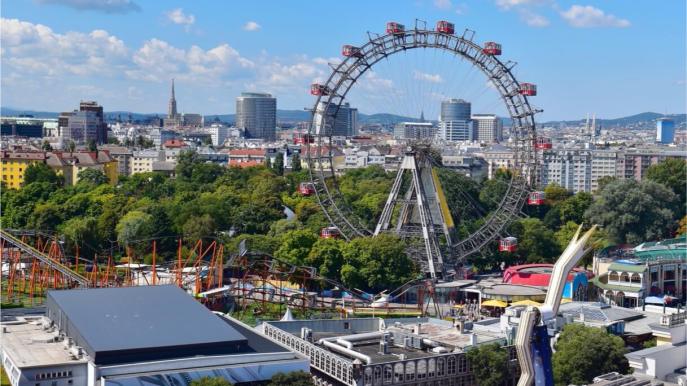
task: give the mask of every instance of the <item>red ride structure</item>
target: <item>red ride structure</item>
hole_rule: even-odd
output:
[[[517,238],[513,237],[508,237],[501,239],[499,243],[499,251],[504,252],[512,253],[515,252],[518,243]]]
[[[455,28],[454,24],[447,21],[438,21],[436,24],[436,31],[440,33],[449,34],[454,34],[455,30]]]
[[[502,51],[502,49],[501,44],[494,42],[486,42],[482,50],[483,53],[489,55],[501,55]]]
[[[334,238],[340,238],[341,234],[338,228],[333,226],[321,228],[320,237],[325,239]]]
[[[344,45],[342,48],[342,55],[346,57],[354,57],[359,58],[363,57],[363,55],[360,48],[355,46],[349,45]]]
[[[544,150],[548,149],[552,149],[552,143],[550,138],[544,137],[538,137],[535,145],[536,149]]]
[[[528,205],[532,205],[536,206],[543,205],[545,202],[545,196],[544,192],[540,191],[534,191],[536,192],[532,192],[528,195],[528,199],[527,201]]]
[[[311,85],[310,93],[316,96],[329,95],[330,90],[324,85],[315,83]]]
[[[395,22],[388,22],[386,25],[386,33],[389,34],[403,34],[405,31],[405,26],[402,24]]]
[[[521,95],[530,96],[536,96],[537,94],[537,87],[535,84],[529,83],[521,83],[519,88],[519,92]]]
[[[301,195],[305,196],[309,196],[315,193],[315,189],[313,184],[310,182],[301,182],[299,185],[298,191]]]

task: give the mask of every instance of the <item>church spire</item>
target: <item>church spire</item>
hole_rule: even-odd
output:
[[[171,94],[168,106],[168,118],[175,118],[177,115],[177,107],[176,103],[175,94],[174,80],[172,77],[171,88]]]
[[[425,122],[424,113],[423,109],[421,112],[420,118],[420,122]]]

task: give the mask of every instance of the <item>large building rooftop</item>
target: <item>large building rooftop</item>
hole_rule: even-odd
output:
[[[68,336],[74,339],[75,344],[82,347],[96,364],[125,363],[135,361],[155,360],[200,355],[231,354],[250,350],[246,337],[230,325],[224,322],[178,287],[171,286],[146,286],[76,290],[50,291],[46,300],[47,316]]]

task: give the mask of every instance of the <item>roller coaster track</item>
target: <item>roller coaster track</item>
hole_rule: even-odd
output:
[[[60,273],[69,279],[77,283],[83,287],[90,287],[90,280],[66,266],[52,259],[48,256],[30,245],[25,243],[13,235],[3,230],[0,230],[0,240],[4,243],[5,247],[9,246],[17,248],[24,253],[38,260],[50,268]]]

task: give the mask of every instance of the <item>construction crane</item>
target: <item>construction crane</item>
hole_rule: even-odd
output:
[[[547,323],[555,319],[559,308],[568,273],[589,250],[584,247],[598,226],[595,225],[580,238],[582,226],[581,224],[574,236],[554,266],[551,276],[549,287],[544,303],[539,307],[529,306],[522,312],[515,340],[515,345],[521,369],[521,375],[517,386],[530,386],[534,383],[538,386],[553,386],[552,351],[547,329]]]

